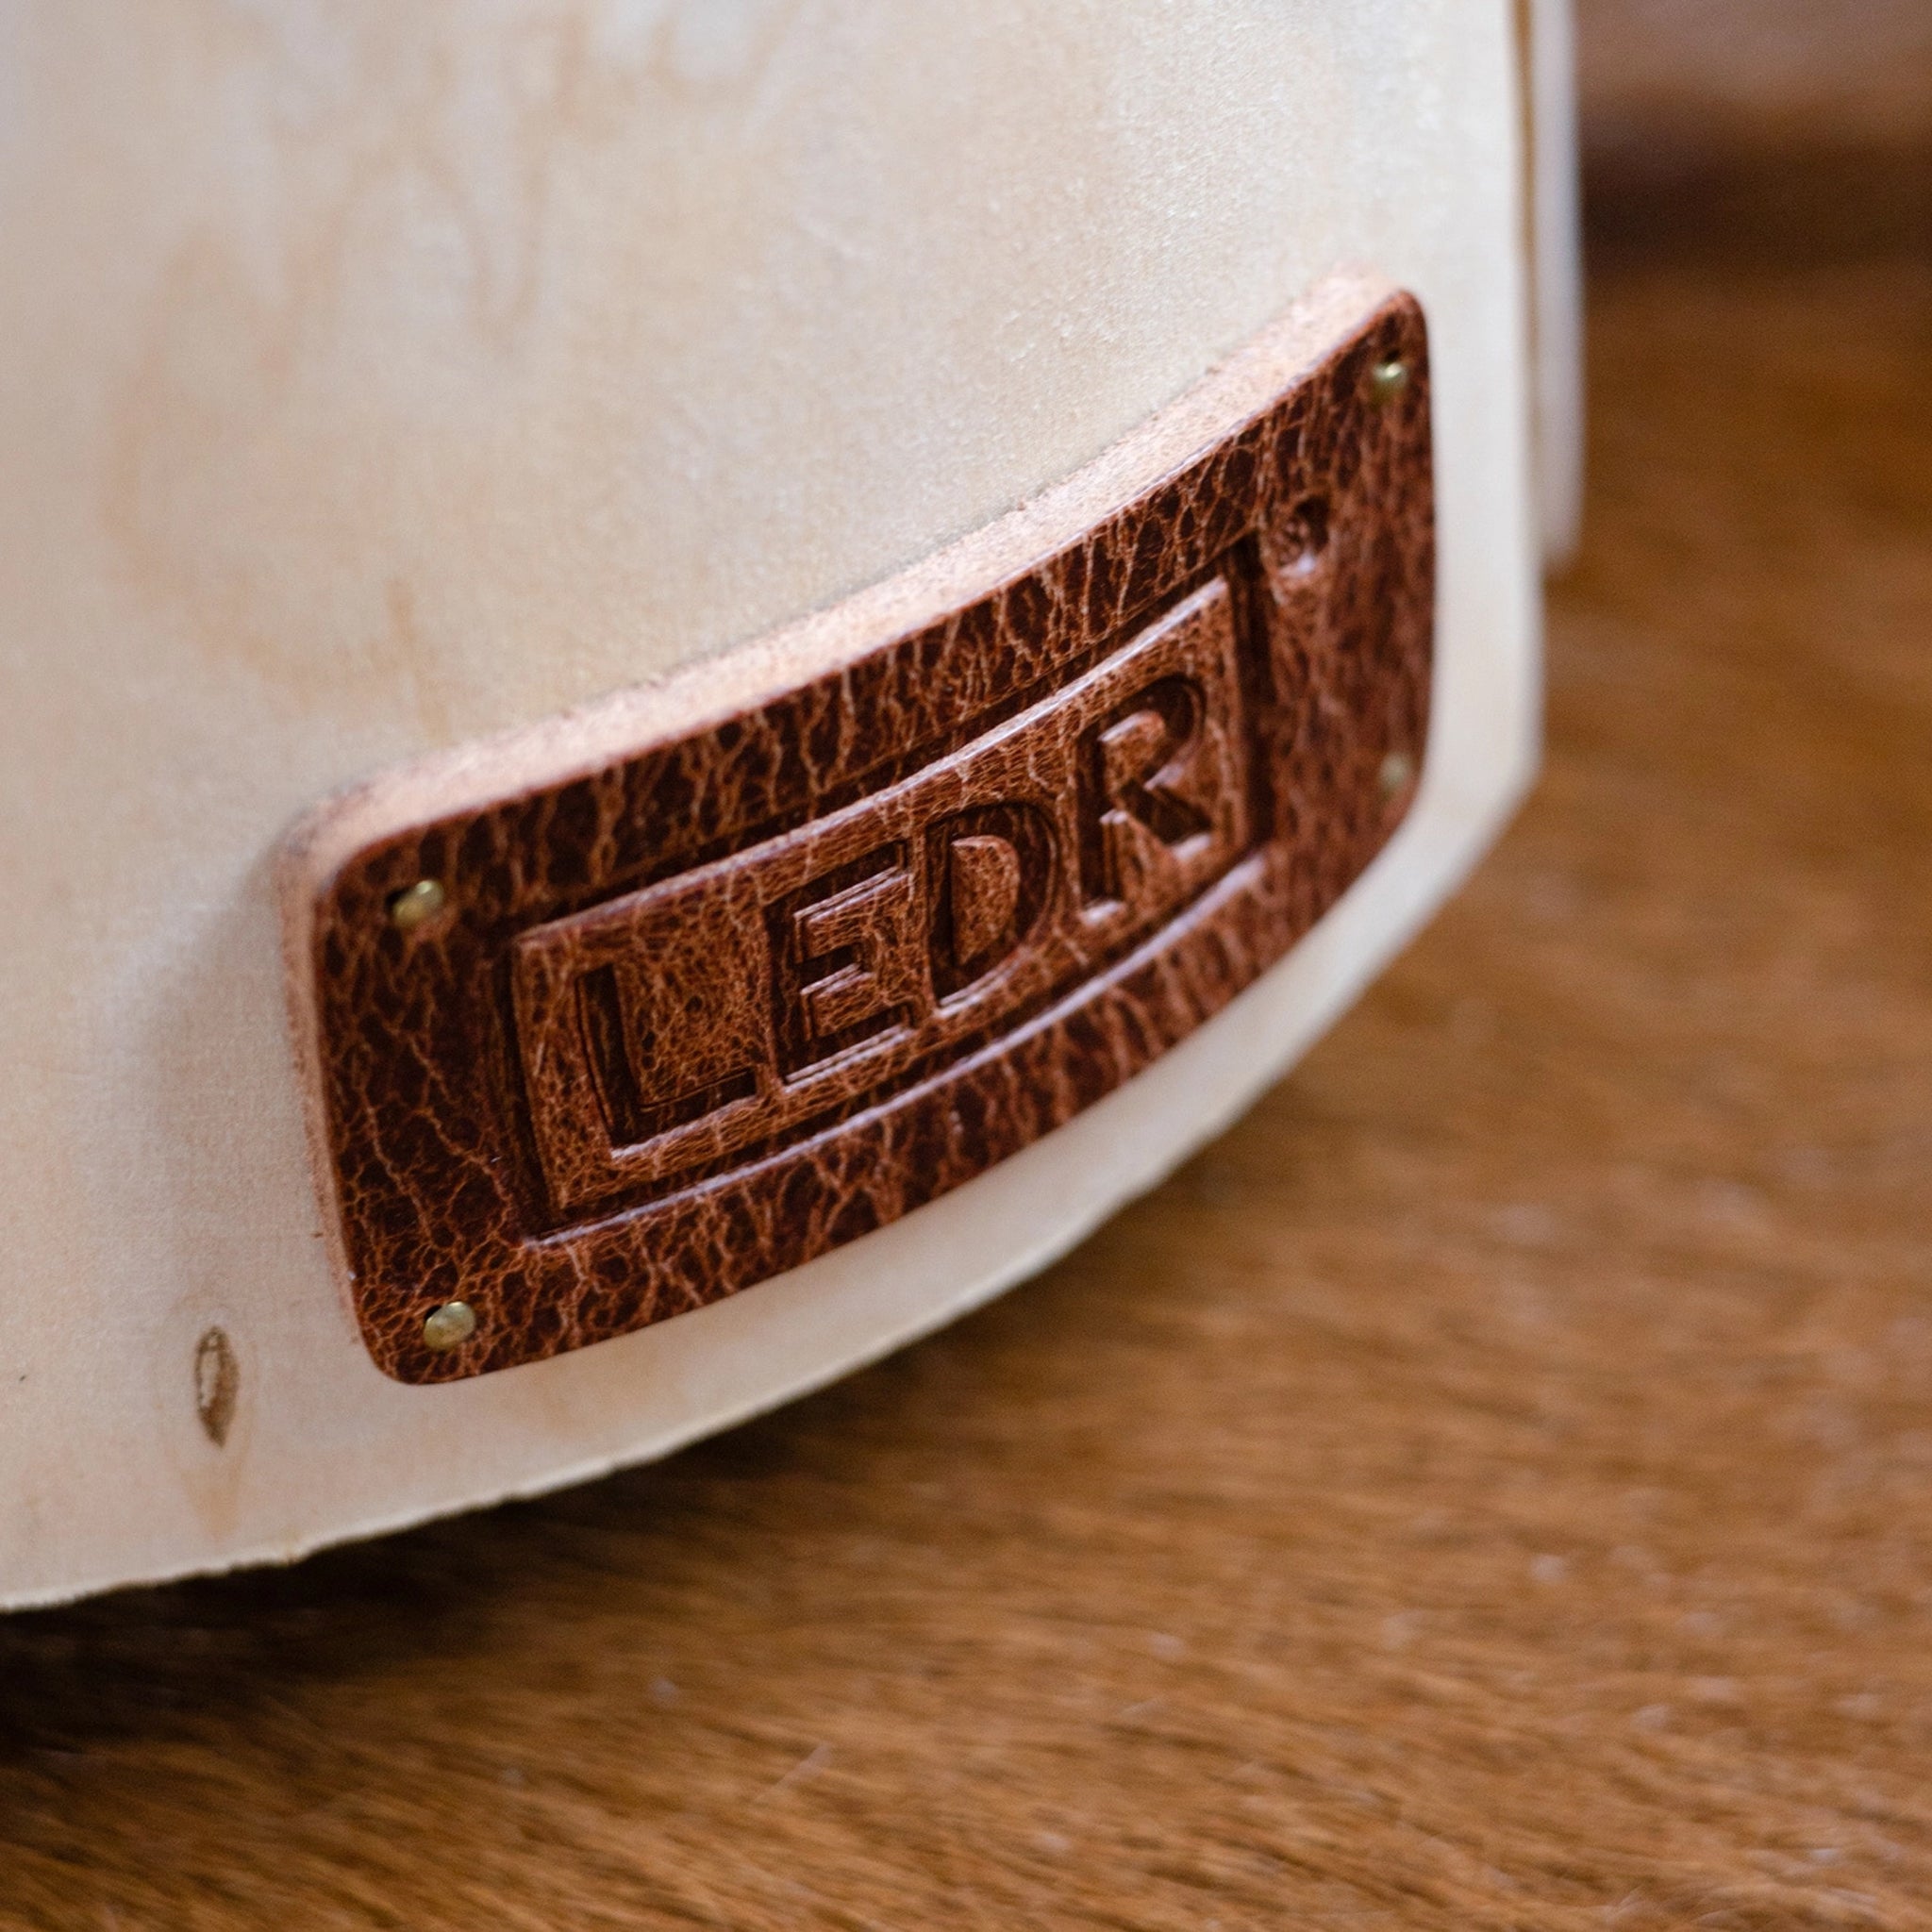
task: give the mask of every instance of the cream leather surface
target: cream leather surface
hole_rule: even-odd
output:
[[[1224,5],[997,0],[967,8],[741,0],[354,6],[268,0],[114,11],[11,0],[0,8],[0,850],[8,910],[0,982],[0,1603],[45,1601],[127,1580],[267,1559],[658,1453],[889,1348],[1034,1269],[1223,1122],[1316,1033],[1477,856],[1533,768],[1537,677],[1521,84],[1510,7],[1475,0]],[[732,1302],[576,1356],[438,1391],[391,1384],[371,1366],[327,1276],[287,1031],[270,858],[293,818],[345,783],[726,651],[969,532],[1092,458],[1336,268],[1356,263],[1419,293],[1432,327],[1441,546],[1438,703],[1424,797],[1392,848],[1298,953],[1166,1061],[1042,1144],[903,1223]],[[232,1424],[217,1444],[197,1412],[196,1348],[221,1327],[237,1376]]]

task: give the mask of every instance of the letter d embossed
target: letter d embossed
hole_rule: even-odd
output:
[[[367,844],[324,881],[313,919],[314,1031],[352,1293],[376,1361],[406,1380],[438,1380],[521,1362],[647,1324],[778,1274],[969,1180],[1110,1091],[1215,1013],[1283,955],[1367,863],[1407,809],[1381,774],[1424,751],[1432,591],[1427,363],[1420,310],[1401,297],[1369,313],[1319,367],[1058,549],[853,649],[841,664],[708,725],[658,737]],[[441,881],[447,908],[418,934],[381,916],[391,897],[424,876]],[[476,1312],[475,1339],[441,1355],[422,1342],[423,1307],[459,1301]],[[1371,408],[1368,371],[1398,358],[1412,374],[1400,394]]]

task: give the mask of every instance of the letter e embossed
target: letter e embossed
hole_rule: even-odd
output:
[[[861,877],[826,894],[822,879],[781,901],[772,916],[779,1035],[785,1073],[790,1075],[918,1019],[930,1002],[924,937],[915,880],[897,849],[858,861]]]

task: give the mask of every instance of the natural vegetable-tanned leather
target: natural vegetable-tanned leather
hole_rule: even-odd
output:
[[[1359,874],[1407,809],[1424,746],[1433,609],[1433,521],[1426,348],[1418,305],[1392,299],[1270,408],[1067,547],[984,596],[831,674],[704,730],[371,843],[323,883],[313,925],[314,1021],[328,1145],[355,1307],[375,1361],[405,1381],[441,1381],[525,1362],[644,1326],[748,1287],[892,1221],[1028,1145],[1141,1071],[1276,962]],[[452,1299],[476,1310],[474,1339],[441,1356],[423,1341],[424,1316]],[[441,882],[445,909],[409,930],[388,916],[395,895],[425,877]]]

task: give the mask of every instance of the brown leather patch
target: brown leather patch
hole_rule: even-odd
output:
[[[1285,392],[1064,547],[990,590],[733,716],[369,841],[311,887],[308,1017],[351,1296],[375,1362],[406,1381],[444,1380],[525,1362],[643,1326],[752,1285],[891,1221],[1012,1155],[1133,1076],[1275,963],[1359,873],[1407,808],[1425,739],[1433,575],[1428,381],[1421,310],[1405,297],[1383,304]],[[438,1354],[423,1339],[425,1316],[455,1299],[475,1310],[475,1335]]]

